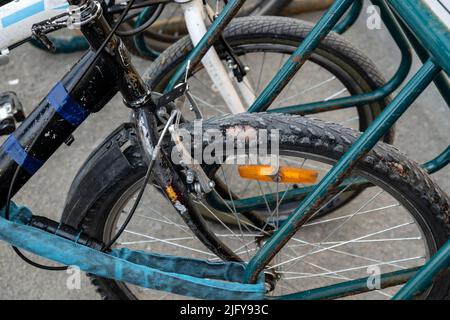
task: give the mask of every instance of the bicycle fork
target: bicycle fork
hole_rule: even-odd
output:
[[[241,81],[235,81],[236,85],[245,101],[243,102],[232,81],[233,76],[230,76],[230,72],[226,69],[214,47],[211,47],[202,59],[202,62],[216,90],[219,92],[229,109],[234,114],[246,112],[248,106],[254,102],[255,98],[255,94],[251,89],[246,77]],[[194,46],[196,46],[207,32],[207,28],[205,24],[206,14],[202,0],[174,0],[181,5],[184,13],[185,20],[189,34]]]

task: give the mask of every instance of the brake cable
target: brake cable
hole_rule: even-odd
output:
[[[141,25],[133,29],[129,30],[118,30],[115,34],[121,37],[129,37],[134,36],[144,31],[152,25],[160,16],[164,9],[165,5],[164,3],[158,5],[153,14],[149,17],[147,21]],[[143,14],[146,11],[142,11],[139,15]],[[147,10],[151,8],[149,8],[144,9]]]

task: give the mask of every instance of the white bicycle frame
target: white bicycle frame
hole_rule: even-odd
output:
[[[204,66],[214,85],[218,90],[229,109],[234,114],[246,112],[248,105],[251,105],[255,99],[255,94],[251,89],[247,80],[241,82],[233,81],[235,78],[230,71],[226,69],[215,49],[211,48],[202,60]],[[183,10],[186,26],[192,42],[195,46],[199,42],[207,31],[205,22],[207,13],[201,0],[175,0],[175,2],[180,4]],[[236,84],[247,106],[242,101],[233,83]]]
[[[31,30],[34,24],[41,22],[59,15],[65,12],[69,9],[69,5],[66,0],[14,0],[0,8],[0,49],[3,55],[8,53],[8,48],[29,38],[32,34]],[[227,106],[232,113],[241,113],[246,111],[248,106],[252,104],[255,99],[255,95],[247,78],[240,82],[237,81],[231,71],[225,67],[215,49],[211,48],[202,60],[204,66],[214,85],[220,93]],[[187,27],[189,34],[194,45],[198,43],[206,32],[207,28],[206,23],[207,13],[201,0],[173,0],[182,6]]]

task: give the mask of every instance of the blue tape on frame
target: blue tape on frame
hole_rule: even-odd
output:
[[[87,117],[89,115],[87,111],[80,106],[77,102],[70,97],[67,91],[64,86],[59,82],[50,92],[48,96],[47,95],[47,100],[50,104],[56,111],[62,117],[67,121],[73,125],[77,126],[83,122]]]
[[[18,165],[24,169],[30,174],[32,175],[38,171],[42,166],[43,162],[29,155],[24,149],[13,135],[10,135],[3,145],[3,147],[8,156],[12,158]]]

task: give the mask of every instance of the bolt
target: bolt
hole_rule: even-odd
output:
[[[190,171],[188,171],[186,175],[186,181],[188,184],[192,184],[194,182],[195,178],[195,176],[194,172]]]

